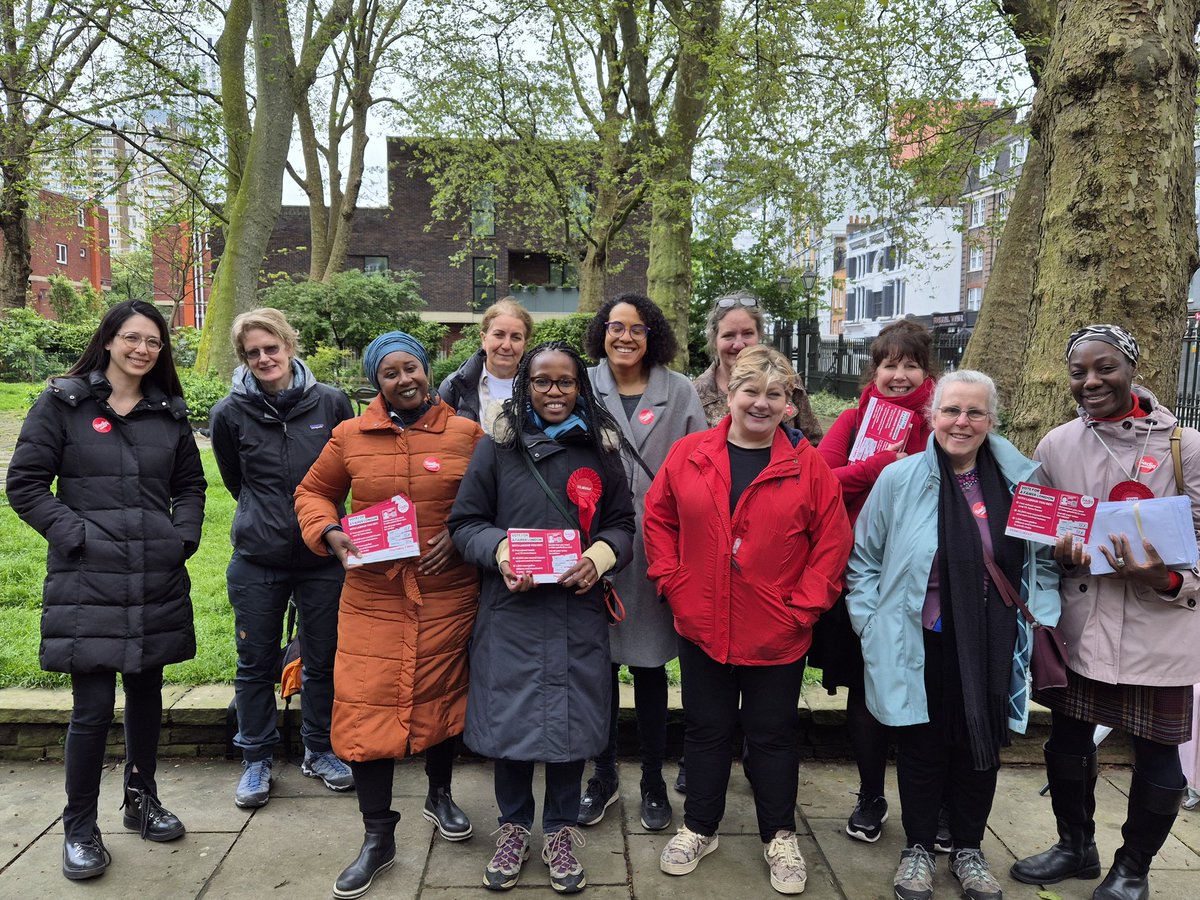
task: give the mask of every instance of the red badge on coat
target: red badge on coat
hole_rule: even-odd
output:
[[[981,501],[972,505],[972,511],[974,516],[980,519],[987,519],[987,511],[984,503]]]
[[[655,420],[655,415],[652,410],[646,409],[639,413],[638,416],[639,421],[644,425],[649,425]]]
[[[92,420],[92,426],[94,430],[101,434],[108,433],[112,428],[111,423],[106,419],[102,417],[98,417]]]
[[[591,524],[603,487],[599,474],[591,468],[582,467],[572,472],[568,479],[567,488],[567,496],[578,508],[581,527],[585,538],[589,535]]]
[[[1157,469],[1159,462],[1155,457],[1149,455],[1145,455],[1141,457],[1138,465],[1139,471],[1144,474],[1149,474]]]
[[[427,457],[423,462],[423,467],[430,472],[436,472],[440,471],[441,465],[440,461],[433,457]]]

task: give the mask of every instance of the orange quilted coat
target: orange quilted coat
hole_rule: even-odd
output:
[[[478,604],[479,585],[476,567],[461,563],[436,576],[418,576],[416,557],[355,567],[347,572],[340,602],[331,740],[338,757],[355,762],[408,756],[463,732],[468,683],[467,648]],[[352,492],[352,512],[403,492],[415,505],[421,545],[442,531],[476,443],[484,434],[477,424],[457,415],[442,401],[408,429],[401,430],[390,421],[382,397],[378,396],[361,416],[341,423],[295,492],[296,511],[305,544],[316,554],[329,555],[322,534],[328,526],[338,522],[336,504]]]

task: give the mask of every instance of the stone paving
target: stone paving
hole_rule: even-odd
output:
[[[120,767],[109,766],[102,783],[100,824],[114,863],[102,878],[73,884],[61,876],[62,763],[0,761],[0,898],[50,898],[224,898],[329,898],[337,873],[355,857],[362,835],[354,795],[335,795],[299,773],[298,766],[278,762],[271,803],[257,811],[237,810],[231,799],[240,768],[236,761],[163,760],[158,779],[163,802],[183,818],[190,832],[169,845],[144,842],[120,825]],[[583,895],[598,900],[661,900],[772,897],[748,785],[735,765],[718,849],[692,875],[674,879],[658,871],[657,856],[670,833],[647,834],[637,819],[637,765],[625,762],[621,774],[627,793],[598,826],[585,830],[588,845],[580,851],[590,883]],[[463,761],[455,772],[455,796],[474,821],[476,832],[471,840],[454,845],[437,838],[420,814],[425,785],[420,762],[397,765],[395,807],[402,812],[396,866],[378,878],[368,897],[432,900],[489,896],[481,886],[482,870],[491,852],[496,809],[492,794],[490,765]],[[856,779],[851,763],[803,763],[797,819],[809,876],[806,898],[888,899],[902,838],[893,775],[887,787],[894,814],[877,845],[850,840],[843,831]],[[1053,823],[1048,800],[1037,793],[1045,778],[1039,767],[1005,766],[984,847],[1009,899],[1085,900],[1098,882],[1074,880],[1043,892],[1006,877],[1013,859],[1043,849],[1052,839]],[[1153,898],[1200,898],[1200,813],[1182,813],[1173,834],[1155,862],[1151,882]],[[1125,767],[1104,767],[1099,787],[1098,839],[1106,865],[1119,838],[1129,774]],[[541,837],[535,833],[535,851],[511,897],[520,900],[555,897],[537,853]],[[937,898],[960,896],[941,855],[938,861]],[[678,822],[683,798],[671,792]]]

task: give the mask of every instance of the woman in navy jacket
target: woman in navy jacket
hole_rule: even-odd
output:
[[[40,661],[44,670],[70,673],[74,705],[65,745],[64,875],[73,881],[102,875],[111,860],[95,824],[107,734],[113,718],[116,673],[121,673],[125,697],[124,825],[152,841],[170,841],[185,834],[182,822],[159,804],[154,776],[161,719],[163,666],[194,657],[195,640],[186,561],[199,546],[206,483],[172,357],[166,323],[154,305],[128,300],[109,309],[78,362],[65,376],[53,379],[27,415],[8,471],[7,492],[13,511],[48,540]]]

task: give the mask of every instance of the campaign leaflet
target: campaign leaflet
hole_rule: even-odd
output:
[[[1080,541],[1086,544],[1090,536],[1098,505],[1095,497],[1021,481],[1016,487],[1005,532],[1008,536],[1052,545],[1065,533],[1072,533]]]
[[[868,403],[864,415],[863,423],[859,429],[849,455],[849,462],[862,461],[906,438],[914,417],[914,412],[872,396]]]
[[[401,493],[390,498],[343,517],[341,521],[342,528],[362,554],[360,557],[349,556],[347,562],[348,567],[381,561],[418,556],[420,550],[415,508],[409,499]]]
[[[572,529],[509,529],[507,533],[509,541],[509,564],[516,575],[530,574],[536,584],[555,583],[559,577],[579,562],[582,552],[579,531]]]

